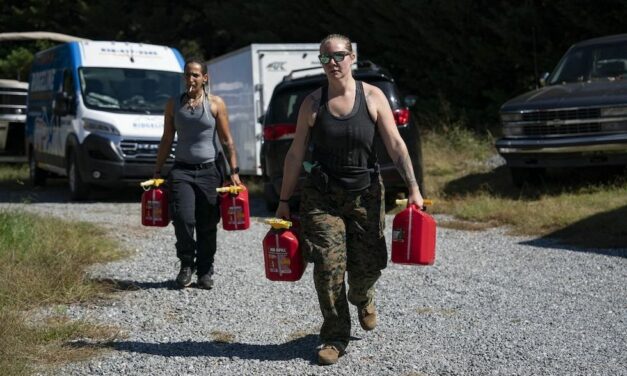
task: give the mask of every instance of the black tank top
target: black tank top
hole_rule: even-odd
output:
[[[319,162],[325,172],[345,189],[351,191],[357,191],[362,190],[370,186],[371,175],[375,170],[377,162],[374,145],[374,141],[377,134],[376,125],[368,111],[362,81],[356,81],[356,89],[355,102],[351,113],[342,117],[338,117],[331,114],[328,108],[328,88],[326,84],[322,89],[321,100],[312,132],[313,149],[312,154],[313,161]]]

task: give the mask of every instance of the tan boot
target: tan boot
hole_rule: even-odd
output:
[[[371,303],[363,307],[358,310],[358,315],[360,324],[363,330],[368,331],[372,330],[376,327],[377,323],[377,316],[375,307],[373,303]]]
[[[319,365],[329,365],[337,363],[338,359],[342,355],[342,352],[332,345],[323,345],[318,352],[318,361]]]

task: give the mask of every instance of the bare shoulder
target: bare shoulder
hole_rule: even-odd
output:
[[[321,94],[321,87],[306,96],[301,106],[301,110],[306,111],[306,113],[311,114],[317,113],[318,107],[320,106]]]
[[[214,103],[220,107],[224,107],[225,105],[225,103],[223,99],[219,96],[211,94],[209,98],[212,103]]]
[[[370,99],[375,99],[379,100],[382,99],[386,99],[385,95],[381,89],[371,84],[364,82],[363,81],[364,94],[367,100]]]

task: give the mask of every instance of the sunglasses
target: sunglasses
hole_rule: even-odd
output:
[[[329,54],[323,53],[318,56],[320,63],[324,65],[329,63],[332,59],[337,63],[338,63],[344,60],[346,56],[350,55],[352,53],[345,51],[340,51]]]

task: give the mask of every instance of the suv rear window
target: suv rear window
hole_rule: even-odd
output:
[[[291,123],[295,124],[297,122],[298,112],[301,104],[305,97],[319,87],[320,84],[309,85],[289,86],[282,90],[275,93],[272,99],[272,104],[269,108],[265,122],[267,124]],[[386,94],[393,110],[401,107],[398,92],[393,82],[385,80],[379,80],[367,82],[378,87]]]

